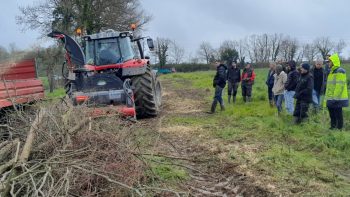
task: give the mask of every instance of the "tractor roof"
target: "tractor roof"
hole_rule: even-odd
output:
[[[123,37],[131,36],[133,35],[132,32],[120,32],[110,29],[108,30],[106,30],[106,31],[94,34],[85,36],[85,38],[92,39],[92,40],[108,38]]]

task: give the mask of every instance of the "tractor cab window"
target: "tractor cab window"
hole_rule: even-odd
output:
[[[117,42],[115,42],[108,40],[103,41],[105,42],[99,42],[97,43],[98,61],[98,65],[104,65],[121,63],[122,59]]]
[[[134,54],[131,47],[131,43],[130,38],[126,37],[128,38],[113,38],[87,41],[86,47],[85,48],[87,64],[100,66],[98,65],[105,65],[121,63],[123,62],[134,58]]]
[[[120,43],[120,47],[123,55],[123,61],[127,61],[135,58],[135,54],[132,47],[132,43],[130,37],[124,37],[126,38],[121,38],[119,39]]]

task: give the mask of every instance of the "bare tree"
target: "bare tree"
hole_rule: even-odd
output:
[[[315,43],[308,43],[304,44],[302,48],[304,55],[304,56],[307,60],[310,63],[314,62],[315,59],[318,53],[318,49],[317,48],[314,44]]]
[[[247,41],[248,47],[248,53],[250,58],[252,62],[259,63],[265,63],[269,61],[272,52],[271,47],[270,36],[266,34],[261,34],[263,35],[252,35],[247,38],[248,42]]]
[[[2,46],[0,46],[0,61],[7,60],[8,59],[10,55],[6,48]]]
[[[172,41],[166,38],[157,38],[156,41],[156,46],[155,53],[157,54],[159,62],[159,64],[161,68],[165,66],[166,65],[169,54],[169,49],[171,42]]]
[[[171,55],[173,60],[175,64],[179,64],[183,61],[185,53],[185,49],[177,44],[176,41],[172,41],[171,46]]]
[[[42,60],[42,64],[45,64],[46,70],[46,76],[48,77],[49,87],[49,91],[52,92],[54,91],[55,87],[55,74],[57,70],[57,64],[59,64],[59,62],[62,62],[62,55],[63,57],[62,51],[60,46],[52,46],[50,47],[49,47],[40,52],[39,56]]]
[[[335,46],[334,51],[340,55],[341,55],[341,54],[346,47],[347,45],[345,41],[343,40],[339,40],[339,41]]]
[[[44,34],[45,34],[53,29],[56,29],[68,33],[72,33],[76,28],[81,28],[88,34],[98,32],[104,29],[110,29],[110,28],[122,31],[129,29],[130,24],[135,23],[141,28],[151,20],[151,16],[146,14],[144,10],[141,7],[139,0],[76,0],[72,1],[68,0],[43,0],[30,6],[22,7],[19,8],[21,13],[16,19],[18,24],[23,26],[23,29],[39,29]]]
[[[249,35],[251,36],[247,37],[247,43],[246,43],[248,48],[249,49],[247,49],[249,57],[252,63],[253,62],[257,63],[259,61],[258,58],[258,50],[257,35]]]
[[[275,34],[277,33],[270,35],[269,38],[270,36],[269,42],[270,40],[270,49],[271,59],[272,61],[276,61],[278,56],[280,52],[281,40],[282,42],[283,35],[281,34]]]
[[[236,49],[236,42],[231,40],[226,40],[222,42],[220,46],[220,49],[218,50],[225,49]]]
[[[333,43],[329,37],[320,37],[315,39],[314,44],[317,48],[325,61],[327,57],[332,50],[333,50],[335,46],[334,41]]]
[[[246,46],[247,44],[246,39],[242,39],[238,41],[237,41],[235,45],[236,45],[236,49],[238,53],[239,57],[239,61],[242,66],[245,62],[245,60],[247,53],[247,46]]]
[[[221,60],[226,61],[228,63],[229,63],[233,61],[237,61],[238,57],[239,59],[239,54],[237,50],[236,49],[236,42],[228,40],[227,40],[223,42],[218,50],[218,56],[219,56]]]
[[[211,44],[208,42],[202,42],[199,48],[198,53],[199,57],[205,60],[207,64],[209,64],[213,58],[214,56],[215,58],[215,51]]]
[[[296,38],[292,38],[288,36],[286,36],[281,42],[280,49],[280,53],[279,57],[280,57],[282,61],[288,61],[293,60],[296,56],[299,46],[298,41]]]

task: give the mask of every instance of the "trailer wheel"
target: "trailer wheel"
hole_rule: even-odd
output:
[[[150,118],[155,117],[159,114],[161,102],[161,86],[159,81],[157,81],[156,77],[152,72],[150,66],[147,66],[146,72],[142,75],[133,77],[132,80],[132,85],[134,88],[134,93],[136,112],[137,118]]]

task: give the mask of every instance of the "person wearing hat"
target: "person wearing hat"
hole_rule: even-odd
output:
[[[288,72],[287,81],[285,85],[285,90],[284,94],[286,111],[291,115],[293,114],[294,110],[294,99],[295,91],[297,84],[298,79],[299,77],[299,73],[296,69],[296,62],[293,60],[288,62],[287,67]]]
[[[330,129],[343,129],[343,114],[342,107],[349,107],[349,98],[347,86],[347,80],[346,73],[345,69],[341,68],[341,62],[338,54],[334,54],[329,57],[329,62],[330,72],[327,79],[327,85],[324,102],[324,107],[327,107],[328,109],[331,121],[331,125]]]
[[[252,90],[252,86],[253,86],[256,75],[254,71],[251,67],[251,64],[248,62],[245,67],[242,73],[241,82],[242,80],[241,88],[242,86],[242,93],[243,101],[246,102],[251,102]]]
[[[241,73],[240,69],[235,61],[233,61],[229,67],[227,72],[228,90],[228,103],[230,103],[231,97],[232,95],[233,97],[233,103],[235,103],[236,99],[237,91],[239,84],[241,80]]]
[[[217,62],[215,63],[217,71],[215,76],[213,80],[213,87],[215,88],[215,92],[214,99],[212,103],[211,110],[209,113],[211,114],[215,113],[216,108],[218,101],[219,103],[222,111],[225,110],[223,98],[222,100],[222,94],[223,90],[226,85],[226,79],[227,75],[226,71],[227,69],[226,65],[219,61],[215,61]]]
[[[293,115],[295,118],[295,123],[297,124],[301,123],[304,119],[308,117],[307,113],[309,108],[309,104],[313,102],[312,98],[313,84],[313,78],[311,74],[310,73],[310,66],[308,63],[304,63],[301,65],[300,72],[300,76],[299,78],[296,86],[294,98],[296,99],[295,111],[294,111]]]

